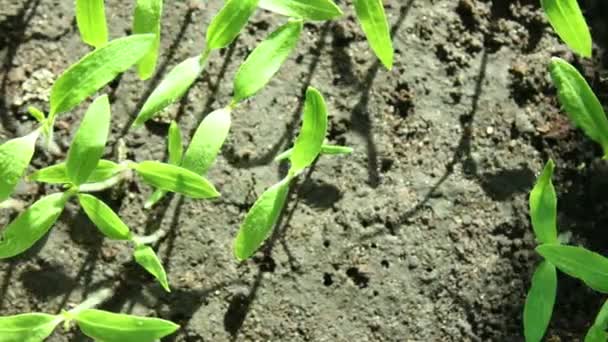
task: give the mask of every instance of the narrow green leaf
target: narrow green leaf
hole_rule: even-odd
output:
[[[382,0],[354,0],[354,2],[357,18],[364,32],[371,47],[385,67],[390,70],[393,65],[394,53],[391,35]]]
[[[238,35],[242,29],[247,23],[250,17],[256,10],[259,0],[227,0],[221,10],[214,18],[208,28],[206,36],[207,46],[207,50],[221,49],[231,44]]]
[[[96,99],[91,105],[85,114],[78,130],[70,146],[67,156],[66,164],[68,176],[74,185],[80,185],[86,182],[97,166],[104,152],[106,143],[109,133],[110,123],[111,117],[109,100],[107,95],[103,95]]]
[[[254,254],[268,237],[272,231],[285,204],[290,184],[291,178],[287,178],[265,191],[258,199],[247,214],[234,242],[234,253],[236,258],[240,261],[246,260]]]
[[[259,7],[264,9],[270,11],[283,15],[296,18],[300,18],[311,21],[322,21],[331,20],[342,16],[343,14],[339,7],[332,0],[260,0]]]
[[[303,26],[303,22],[299,20],[290,20],[288,23],[282,26],[275,31],[265,40],[257,46],[240,67],[235,77],[234,84],[234,93],[233,102],[237,103],[253,95],[264,87],[277,72],[296,46],[300,37]]]
[[[85,310],[76,315],[75,320],[84,334],[98,341],[119,342],[153,342],[171,334],[178,330],[179,326],[169,321],[156,318],[151,318],[112,313],[98,310],[91,309]]]
[[[290,158],[291,164],[290,173],[296,175],[313,163],[321,151],[327,130],[328,120],[327,108],[324,100],[319,91],[309,86],[306,95],[306,100],[304,108],[302,127],[294,145],[293,152]]]
[[[25,251],[46,234],[55,223],[61,214],[67,201],[70,197],[68,194],[56,193],[43,198],[35,203],[22,213],[3,230],[0,233],[0,259],[12,257],[17,255]]]
[[[39,122],[42,123],[46,118],[44,112],[43,112],[35,107],[31,106],[29,106],[28,109],[29,114],[33,117]]]
[[[27,177],[29,180],[39,182],[51,184],[67,184],[71,182],[67,174],[67,167],[65,163],[61,163],[37,171]],[[104,181],[112,177],[123,170],[124,167],[111,161],[101,159],[98,164],[87,180],[87,183],[95,183]]]
[[[35,131],[26,136],[10,140],[0,146],[0,202],[4,201],[10,196],[29,165],[34,154],[36,141],[39,135],[39,131]]]
[[[57,325],[62,322],[62,317],[39,313],[29,313],[12,316],[0,317],[0,342],[41,342],[49,336],[50,336]]]
[[[108,42],[108,32],[105,11],[104,0],[76,0],[76,22],[81,35],[82,40],[86,43],[96,48],[103,46]]]
[[[204,64],[200,63],[201,56],[196,56],[185,60],[172,69],[156,88],[145,102],[134,123],[133,126],[137,127],[143,124],[164,109],[181,98],[193,84],[204,69]]]
[[[88,54],[62,74],[53,85],[50,98],[51,110],[50,117],[54,118],[58,114],[69,111],[110,82],[120,74],[128,69],[136,63],[147,53],[155,38],[151,33],[143,35],[134,35],[114,40],[100,48]]]
[[[227,137],[231,124],[231,112],[230,108],[223,108],[215,111],[206,116],[197,129],[184,155],[182,167],[200,175],[205,175],[216,159]]]
[[[152,161],[146,161],[132,166],[143,179],[147,183],[160,189],[182,194],[192,198],[202,199],[218,197],[220,195],[211,183],[200,175],[181,167]]]
[[[590,287],[598,292],[608,293],[608,259],[603,256],[580,247],[556,245],[552,244],[549,245],[541,245],[536,248],[537,252],[543,256],[547,261],[554,265],[563,272],[586,283]]]
[[[169,163],[173,165],[180,165],[182,160],[183,152],[182,134],[178,125],[175,121],[172,121],[168,132],[168,145]]]
[[[542,6],[548,18],[550,23],[562,40],[574,51],[584,57],[591,57],[592,53],[592,38],[587,24],[579,6],[577,0],[541,0]]]
[[[134,257],[137,263],[140,265],[156,278],[164,289],[168,292],[171,292],[168,282],[167,276],[163,266],[158,257],[152,248],[148,246],[142,245],[137,247],[134,253]]]
[[[608,156],[608,120],[601,104],[591,88],[587,82],[577,69],[564,60],[553,57],[550,66],[550,71],[553,82],[557,89],[559,100],[573,122],[587,134],[587,136],[602,146],[606,159]]]
[[[134,34],[141,34],[150,33],[154,34],[156,38],[148,52],[138,63],[138,73],[141,79],[145,80],[151,77],[155,71],[158,58],[161,34],[161,22],[162,16],[163,0],[137,0],[137,2],[134,16],[133,31]]]
[[[531,287],[526,299],[524,310],[524,333],[526,342],[538,342],[542,340],[550,321],[552,314],[556,296],[557,286],[557,276],[555,266],[545,261],[543,261],[537,268],[533,276]]]
[[[597,315],[593,325],[588,331],[585,337],[585,342],[606,342],[608,339],[608,335],[606,331],[608,328],[608,300],[602,306],[600,310]]]
[[[88,194],[78,194],[79,203],[89,218],[102,233],[109,238],[115,240],[130,240],[132,235],[128,227],[112,209],[100,200],[93,196]]]
[[[537,239],[541,244],[546,243],[558,243],[556,223],[557,211],[557,200],[555,190],[552,181],[552,177],[555,165],[553,161],[549,159],[543,171],[539,177],[535,186],[531,192],[529,198],[530,214],[533,228]]]
[[[344,146],[337,145],[323,144],[321,150],[321,154],[331,155],[350,154],[353,152],[353,148]],[[293,147],[276,156],[274,160],[277,161],[281,161],[290,158],[293,152]]]

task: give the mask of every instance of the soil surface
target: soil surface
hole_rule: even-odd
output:
[[[393,72],[384,71],[373,56],[355,20],[350,1],[341,0],[346,16],[336,22],[307,24],[298,49],[264,91],[235,111],[231,135],[209,177],[223,194],[220,200],[198,201],[172,196],[149,212],[142,208],[152,189],[138,182],[131,182],[121,191],[109,191],[102,196],[138,234],[167,228],[171,233],[156,246],[165,264],[173,291],[168,295],[131,260],[132,247],[103,239],[75,203],[70,203],[54,229],[29,252],[0,264],[0,315],[37,311],[53,313],[75,304],[99,287],[114,286],[117,292],[103,309],[165,318],[179,323],[183,328],[168,341],[522,341],[522,310],[532,271],[539,261],[528,217],[527,196],[543,163],[551,156],[558,165],[555,183],[559,196],[559,228],[565,240],[608,254],[608,235],[602,233],[608,222],[608,165],[601,160],[601,150],[570,125],[557,102],[546,71],[550,55],[570,59],[590,79],[604,103],[608,103],[607,55],[599,44],[592,61],[579,60],[561,44],[545,20],[536,0],[384,0],[394,35],[396,60]],[[0,141],[27,133],[35,124],[25,113],[28,104],[48,109],[49,90],[54,78],[88,51],[75,29],[72,0],[0,0]],[[353,156],[323,157],[294,185],[287,208],[269,243],[251,260],[240,264],[232,257],[231,244],[242,219],[259,194],[282,177],[286,168],[273,162],[273,157],[290,145],[298,129],[304,91],[309,84],[323,91],[331,111],[330,142],[355,147]],[[141,83],[132,70],[105,89],[112,95],[113,127],[106,158],[114,159],[114,148],[123,140],[133,161],[166,159],[166,123],[153,123],[138,131],[128,131],[130,122],[161,76],[181,61],[203,49],[205,29],[222,1],[174,1],[165,2],[161,58],[157,78]],[[257,43],[286,19],[260,10],[234,45],[212,56],[206,71],[182,102],[170,108],[166,114],[176,118],[188,138],[207,113],[229,103],[235,70]],[[580,341],[604,299],[578,282],[560,274],[558,298],[547,341]],[[83,104],[57,122],[57,138],[61,153],[57,156],[39,149],[31,170],[61,161],[87,104]],[[112,38],[129,34],[134,1],[106,0]],[[605,1],[583,1],[596,42],[606,42],[608,7]],[[29,202],[59,189],[25,182],[18,187],[18,197]],[[58,330],[48,341],[88,341],[79,332]],[[4,210],[0,223],[5,224],[17,213]]]

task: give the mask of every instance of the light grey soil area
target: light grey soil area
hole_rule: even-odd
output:
[[[385,0],[396,48],[395,68],[389,73],[377,63],[354,17],[351,1],[341,0],[346,16],[334,22],[307,24],[297,50],[263,91],[233,112],[233,126],[228,140],[208,177],[223,194],[219,200],[201,201],[172,196],[148,212],[142,206],[153,189],[136,180],[102,196],[134,230],[142,235],[162,228],[171,232],[155,246],[166,267],[173,292],[168,294],[132,260],[132,246],[103,239],[75,202],[69,204],[58,223],[45,238],[21,256],[0,262],[0,315],[34,312],[56,313],[79,302],[100,287],[112,286],[117,292],[102,308],[113,311],[166,318],[182,325],[168,341],[522,341],[522,310],[532,271],[539,261],[528,217],[527,196],[542,165],[551,156],[558,166],[555,182],[559,197],[559,230],[573,242],[601,252],[608,252],[607,165],[600,161],[601,151],[570,126],[556,99],[546,68],[551,55],[566,58],[582,69],[605,101],[608,85],[603,47],[596,46],[594,61],[581,61],[561,44],[548,25],[536,0]],[[48,110],[49,89],[55,77],[89,51],[75,30],[73,0],[0,0],[0,142],[28,132],[36,123],[25,114],[28,104]],[[166,1],[163,19],[162,53],[157,77],[142,83],[131,70],[103,91],[111,94],[113,116],[112,131],[106,158],[115,160],[115,147],[124,140],[131,160],[166,160],[166,122],[152,123],[139,130],[128,130],[130,123],[150,91],[175,64],[202,51],[206,28],[222,1]],[[268,244],[250,260],[239,264],[232,255],[232,241],[243,218],[258,195],[285,175],[286,167],[272,161],[277,154],[290,146],[299,128],[303,95],[309,84],[323,92],[330,109],[329,142],[354,147],[353,156],[324,156],[295,183],[286,209]],[[229,103],[235,70],[253,48],[286,18],[259,10],[234,45],[212,56],[206,71],[183,100],[164,113],[177,120],[187,139],[206,114]],[[604,299],[578,282],[560,275],[556,310],[547,337],[550,341],[580,341]],[[60,117],[56,125],[60,156],[39,149],[30,171],[61,161],[88,102]],[[107,12],[113,39],[129,34],[134,1],[107,0]],[[606,41],[608,5],[601,1],[583,1],[596,41]],[[18,187],[18,198],[30,202],[59,188],[25,182]],[[74,328],[66,332],[59,328],[48,341],[89,341]],[[3,210],[0,220],[3,226],[18,213]]]

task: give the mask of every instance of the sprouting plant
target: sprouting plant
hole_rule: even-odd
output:
[[[108,42],[108,32],[105,11],[104,0],[76,0],[76,22],[81,35],[82,40],[86,43],[96,48],[103,46]]]
[[[575,67],[563,60],[558,58],[553,58],[550,65],[550,71],[553,82],[557,89],[560,102],[575,125],[582,129],[588,137],[602,146],[604,153],[604,158],[608,158],[608,122],[603,107],[584,77],[577,71]]]
[[[69,329],[72,322],[87,336],[97,341],[118,342],[153,342],[172,334],[179,329],[178,325],[162,319],[112,313],[105,311],[94,309],[110,297],[113,292],[109,289],[104,289],[95,293],[73,309],[64,311],[56,315],[41,313],[32,313],[0,317],[0,342],[40,342],[51,335],[59,324],[63,324],[65,331]]]
[[[292,150],[287,153],[291,165],[286,177],[276,184],[268,189],[259,197],[250,210],[240,228],[234,243],[234,254],[238,260],[244,260],[252,256],[268,237],[272,231],[285,204],[291,182],[300,174],[313,163],[322,151],[328,124],[328,117],[326,104],[321,94],[315,88],[309,88],[306,94],[306,100],[304,108],[302,127]],[[338,146],[332,151],[351,152],[348,148]]]
[[[526,298],[523,320],[524,324],[524,335],[527,342],[537,342],[542,340],[551,318],[555,301],[557,286],[556,266],[545,260],[538,265],[532,279],[531,287]],[[549,160],[530,194],[529,202],[532,225],[537,241],[542,244],[559,244],[556,225],[556,215],[557,201],[554,187],[551,180],[555,166],[552,160]]]
[[[66,203],[75,196],[89,218],[102,233],[110,239],[131,242],[134,246],[134,259],[158,280],[165,290],[169,291],[167,277],[160,261],[152,249],[147,245],[155,242],[162,236],[156,235],[145,237],[135,235],[111,208],[89,193],[103,191],[128,178],[132,169],[147,183],[165,191],[170,191],[201,199],[217,197],[219,194],[210,182],[201,176],[190,171],[173,165],[150,161],[137,163],[128,161],[118,164],[101,159],[109,132],[111,115],[109,101],[106,94],[95,100],[88,109],[69,149],[66,162],[39,170],[28,178],[41,182],[64,185],[65,192],[50,195],[38,201],[16,218],[2,233],[0,243],[0,258],[9,258],[24,252],[49,231],[59,217]]]
[[[574,51],[584,57],[591,57],[592,53],[592,38],[587,24],[577,1],[578,0],[541,0],[541,4],[548,18],[550,23],[562,40]]]
[[[388,23],[383,5],[382,0],[355,0],[354,4],[357,16],[362,28],[365,33],[370,45],[380,60],[387,69],[392,69],[394,56],[394,51]]]
[[[585,337],[585,342],[604,342],[608,340],[608,300],[602,306],[599,311],[593,324],[589,329]]]
[[[149,78],[154,74],[158,58],[161,38],[161,23],[163,4],[163,0],[137,0],[133,22],[133,34],[154,34],[155,38],[154,42],[142,59],[138,62],[137,67],[139,76],[143,81]]]

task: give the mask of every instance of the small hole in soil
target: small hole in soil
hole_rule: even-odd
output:
[[[375,297],[379,295],[379,292],[375,290],[373,292],[373,296],[375,296]]]
[[[332,285],[333,283],[332,275],[329,273],[324,273],[323,278],[323,284],[328,287]]]
[[[326,247],[326,248],[330,247],[330,243],[331,244],[329,240],[325,240],[323,243],[324,247]]]
[[[359,269],[355,267],[350,267],[346,272],[346,274],[354,283],[356,285],[360,288],[365,288],[368,286],[370,278],[365,274],[359,271]]]
[[[381,264],[384,268],[389,268],[390,265],[388,261],[387,260],[383,260],[382,259]]]
[[[260,265],[259,266],[261,271],[264,272],[268,272],[272,273],[274,272],[276,268],[276,264],[272,257],[268,256],[264,256],[263,258],[254,258],[255,262]]]

